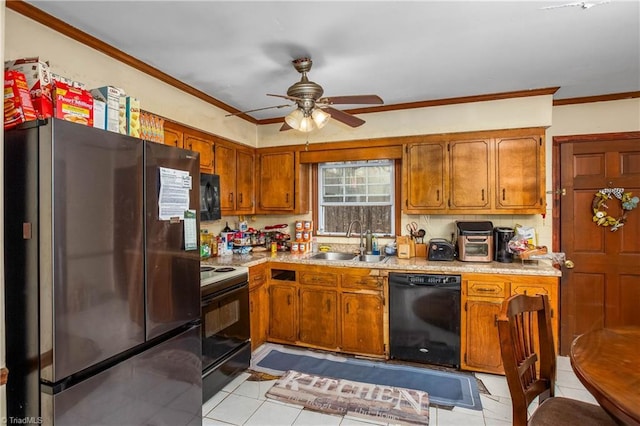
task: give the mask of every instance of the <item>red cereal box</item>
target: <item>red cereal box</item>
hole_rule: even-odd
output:
[[[52,92],[52,82],[48,64],[37,57],[29,57],[20,59],[5,61],[4,65],[6,70],[18,71],[24,74],[26,79],[33,106],[37,114],[38,118],[42,119],[52,117],[53,113]]]
[[[58,118],[90,126],[93,126],[93,99],[91,93],[86,90],[69,86],[61,82],[56,82],[54,86],[54,109],[55,117]]]
[[[36,120],[37,116],[33,107],[27,84],[26,79],[23,73],[15,71],[5,71],[4,76],[4,129],[10,129],[26,121]]]

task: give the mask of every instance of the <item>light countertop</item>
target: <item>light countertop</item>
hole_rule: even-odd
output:
[[[511,263],[487,262],[436,261],[429,261],[424,258],[399,259],[395,255],[383,262],[362,262],[351,260],[346,261],[338,260],[326,260],[310,259],[316,253],[292,254],[288,252],[280,252],[273,254],[269,252],[258,252],[245,255],[227,255],[210,258],[202,261],[202,263],[216,266],[231,265],[254,266],[268,262],[293,263],[315,265],[322,265],[338,267],[354,267],[374,269],[431,273],[478,273],[546,276],[562,276],[561,271],[553,267],[549,260],[542,259],[532,263],[524,264],[519,259]]]

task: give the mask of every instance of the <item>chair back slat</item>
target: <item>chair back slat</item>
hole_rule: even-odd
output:
[[[555,357],[549,307],[548,296],[544,295],[531,296],[523,295],[515,295],[504,301],[498,323],[503,363],[508,384],[512,398],[513,408],[513,425],[527,425],[527,409],[532,400],[538,397],[540,402],[553,395],[553,390],[555,383]]]

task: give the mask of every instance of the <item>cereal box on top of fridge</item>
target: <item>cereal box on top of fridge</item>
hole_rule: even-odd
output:
[[[100,100],[93,98],[93,127],[102,129],[106,131],[107,113],[106,103]]]
[[[33,107],[26,79],[23,73],[16,71],[4,71],[4,129],[10,129],[24,122],[37,119],[36,113]]]
[[[73,87],[82,89],[86,89],[86,88],[85,84],[61,75],[51,72],[50,74],[51,76],[52,84],[55,84],[56,80],[64,83],[71,87]]]
[[[138,99],[131,96],[126,96],[126,114],[127,130],[127,134],[134,137],[141,138],[140,108],[140,103]]]
[[[124,90],[113,86],[102,86],[104,87],[95,88],[90,90],[93,97],[106,103],[107,107],[107,119],[106,130],[114,132],[119,132],[119,108],[120,97],[124,94]]]
[[[55,107],[54,109],[55,117],[58,118],[90,126],[93,126],[93,98],[90,92],[82,89],[71,87],[62,82],[56,82],[54,86],[54,97]]]
[[[119,104],[118,127],[118,132],[122,134],[127,134],[127,112],[126,114],[127,107],[126,96],[122,95],[119,99]]]
[[[33,106],[38,117],[42,119],[51,117],[53,115],[52,82],[48,64],[37,57],[31,57],[5,61],[4,66],[6,70],[18,71],[24,74],[29,90]]]

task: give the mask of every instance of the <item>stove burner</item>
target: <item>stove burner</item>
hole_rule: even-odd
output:
[[[231,267],[223,267],[219,268],[217,268],[216,267],[215,272],[230,272],[235,270],[235,268]]]
[[[200,269],[201,272],[205,272],[212,271],[216,268],[209,266],[201,266]]]

